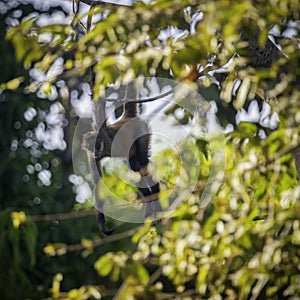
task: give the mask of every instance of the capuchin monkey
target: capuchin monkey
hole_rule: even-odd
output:
[[[98,182],[102,176],[101,169],[101,159],[105,157],[120,157],[127,158],[129,167],[134,171],[140,173],[141,178],[137,185],[139,191],[142,196],[142,202],[144,202],[145,213],[145,217],[155,217],[156,214],[163,211],[158,200],[158,195],[160,190],[159,183],[154,181],[148,170],[149,162],[149,151],[150,135],[149,128],[146,122],[142,120],[138,117],[138,109],[137,105],[134,101],[128,102],[124,104],[124,112],[120,119],[113,124],[107,124],[106,119],[107,119],[105,110],[106,104],[105,99],[101,99],[96,103],[96,108],[94,124],[94,131],[89,132],[84,135],[82,146],[87,152],[94,185],[94,189],[98,214],[97,216],[100,229],[104,234],[109,235],[113,233],[114,229],[106,230],[105,223],[105,217],[103,211],[104,201],[99,198],[99,194],[97,190]],[[133,86],[130,90],[134,90]]]

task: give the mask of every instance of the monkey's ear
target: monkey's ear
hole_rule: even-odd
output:
[[[94,152],[95,148],[96,136],[96,132],[90,131],[92,132],[87,132],[83,137],[82,147],[87,150],[91,152]]]

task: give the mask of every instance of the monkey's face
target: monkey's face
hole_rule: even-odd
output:
[[[94,145],[94,157],[97,159],[101,159],[103,155],[104,147],[104,142],[103,140],[98,138],[97,140],[96,138],[96,141]]]
[[[103,141],[97,138],[97,133],[95,132],[89,132],[84,135],[83,140],[82,147],[90,152],[94,157],[99,159],[101,158],[101,154],[104,148]]]

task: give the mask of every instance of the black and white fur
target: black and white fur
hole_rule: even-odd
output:
[[[94,130],[84,134],[82,146],[87,152],[90,167],[94,186],[94,192],[96,200],[98,222],[100,229],[105,235],[110,235],[115,229],[106,230],[105,223],[105,217],[103,211],[104,201],[99,198],[99,194],[97,190],[98,182],[102,176],[101,169],[101,159],[105,157],[122,157],[127,158],[129,167],[134,171],[140,173],[141,177],[140,181],[137,186],[142,196],[145,207],[145,217],[153,216],[162,211],[162,209],[158,200],[158,195],[160,190],[159,183],[154,181],[148,170],[149,160],[149,154],[150,134],[148,124],[138,117],[138,109],[137,104],[133,101],[124,104],[124,112],[120,119],[111,125],[107,124],[106,109],[106,100],[102,98],[97,102],[96,107],[94,125]]]

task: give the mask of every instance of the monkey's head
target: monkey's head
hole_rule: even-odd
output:
[[[82,148],[90,152],[95,157],[93,158],[100,159],[102,158],[101,156],[103,152],[104,147],[103,140],[97,138],[97,132],[93,131],[89,131],[91,132],[87,132],[83,137]]]

